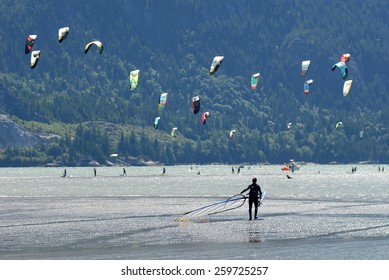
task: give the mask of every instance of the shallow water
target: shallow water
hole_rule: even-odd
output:
[[[161,175],[163,167],[126,167],[127,176],[122,176],[122,167],[97,167],[97,177],[93,177],[93,168],[67,168],[68,177],[60,178],[64,168],[0,168],[0,259],[297,259],[389,259],[389,173],[379,172],[377,165],[357,165],[357,173],[351,174],[351,165],[307,165],[293,173],[287,173],[293,178],[289,181],[279,165],[261,165],[245,166],[239,175],[231,173],[231,166],[222,165],[166,167],[166,175]],[[219,201],[238,193],[246,187],[256,175],[262,188],[268,192],[259,212],[260,220],[249,222],[247,203],[238,209],[185,222],[175,222],[184,212]]]

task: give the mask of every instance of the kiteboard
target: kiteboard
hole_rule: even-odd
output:
[[[260,203],[262,203],[262,202],[266,196],[267,192],[265,191],[263,191],[262,194],[262,196],[260,200]]]

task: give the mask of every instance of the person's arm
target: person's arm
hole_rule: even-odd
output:
[[[242,193],[239,194],[242,194],[247,191],[250,187],[249,185],[247,188],[240,192]]]

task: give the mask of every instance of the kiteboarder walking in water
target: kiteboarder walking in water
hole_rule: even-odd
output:
[[[262,197],[262,193],[261,188],[257,183],[257,178],[253,178],[252,180],[252,184],[251,184],[245,189],[240,193],[242,194],[248,190],[249,190],[249,220],[252,220],[252,206],[254,203],[255,209],[255,214],[254,219],[258,219],[257,215],[259,202],[260,201]]]

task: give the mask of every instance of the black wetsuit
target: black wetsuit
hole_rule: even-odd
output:
[[[246,188],[246,189],[241,192],[242,193],[248,190],[250,190],[249,193],[249,211],[250,221],[252,218],[252,206],[254,203],[255,209],[255,216],[253,217],[257,218],[258,207],[259,201],[262,197],[262,192],[260,187],[257,183],[253,183]]]

